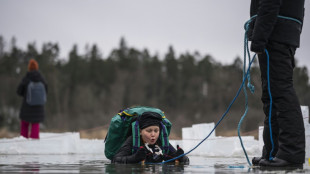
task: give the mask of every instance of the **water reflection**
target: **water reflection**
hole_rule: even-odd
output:
[[[22,169],[21,173],[28,173],[30,172],[35,174],[39,173],[40,169],[40,163],[38,162],[30,162],[32,163],[26,162],[23,166],[22,164]]]
[[[116,173],[121,173],[125,174],[130,173],[134,174],[135,173],[178,173],[184,173],[184,165],[181,164],[177,165],[166,164],[162,165],[156,165],[152,164],[148,165],[149,164],[144,165],[138,164],[106,164],[105,167],[105,173],[113,174]]]
[[[292,170],[290,169],[282,169],[279,171],[261,168],[249,168],[244,158],[218,158],[206,157],[190,156],[191,161],[190,165],[183,165],[181,164],[177,165],[169,164],[159,165],[147,164],[142,166],[141,164],[110,164],[110,161],[101,155],[0,155],[0,173],[108,173],[112,174],[117,173],[125,174],[150,173],[220,173],[310,173],[310,167],[308,163],[305,164],[303,169]]]

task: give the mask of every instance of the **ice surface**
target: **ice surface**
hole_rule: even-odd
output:
[[[8,139],[0,139],[0,154],[35,154],[39,155],[52,154],[89,154],[104,155],[104,140],[96,140],[80,139],[79,133],[71,133],[40,133],[40,140],[27,139],[19,137]],[[215,130],[209,138],[205,141],[196,149],[189,154],[191,155],[221,157],[243,157],[244,155],[241,147],[239,137],[222,137],[216,136]],[[194,124],[192,127],[182,128],[182,140],[170,140],[170,143],[175,147],[179,145],[187,152],[197,146],[210,132],[214,128],[214,123],[204,123],[200,124]],[[263,127],[259,127],[259,140],[255,140],[253,136],[241,136],[246,150],[249,156],[260,156],[263,143],[262,137]],[[308,121],[309,117],[309,110],[307,106],[301,106],[304,119],[306,131],[306,157],[310,159],[310,125]]]
[[[199,147],[190,153],[190,155],[208,156],[219,157],[237,157],[244,156],[244,154],[240,144],[240,141],[238,137],[217,137],[215,131],[209,136],[209,138],[202,143]],[[186,152],[192,149],[206,137],[207,137],[214,127],[216,125],[213,123],[203,123],[201,124],[195,124],[191,126],[193,127],[182,128],[182,140],[176,141],[171,141],[170,143],[175,146],[179,144],[184,150]],[[249,155],[257,155],[260,153],[259,146],[259,141],[255,140],[253,136],[245,136],[247,137],[242,137],[243,143]]]

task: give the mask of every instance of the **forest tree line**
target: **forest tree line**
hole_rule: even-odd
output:
[[[26,50],[17,47],[15,37],[8,43],[0,35],[0,128],[5,127],[18,132],[19,128],[18,115],[22,100],[16,93],[17,86],[27,71],[28,61],[32,58],[38,61],[40,70],[48,83],[48,91],[46,108],[46,117],[44,123],[44,129],[49,130],[76,131],[105,125],[109,124],[112,117],[122,109],[138,105],[156,107],[164,111],[167,117],[173,124],[173,130],[180,135],[182,127],[187,127],[197,123],[210,122],[217,122],[226,110],[241,85],[243,74],[243,60],[239,57],[232,58],[234,63],[227,65],[223,65],[210,55],[201,55],[197,52],[193,53],[184,53],[177,56],[172,46],[167,49],[167,53],[162,57],[151,55],[147,49],[141,50],[128,47],[124,38],[121,39],[118,48],[113,49],[107,57],[103,57],[98,46],[94,45],[86,48],[82,55],[78,47],[74,44],[66,59],[59,59],[59,53],[60,49],[57,43],[44,43],[39,51],[35,43],[29,43]],[[255,88],[255,94],[248,93],[249,111],[241,129],[246,132],[257,129],[263,122],[264,116],[260,99],[261,92],[259,67],[256,60],[251,70],[251,81]],[[307,68],[296,66],[294,72],[294,83],[301,105],[310,105],[310,94]],[[244,94],[240,94],[217,131],[235,130],[240,119],[244,112],[245,103]]]

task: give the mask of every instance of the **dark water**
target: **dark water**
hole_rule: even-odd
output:
[[[0,173],[120,173],[124,174],[133,173],[310,173],[310,167],[307,160],[303,169],[293,170],[282,170],[278,171],[255,168],[248,168],[245,158],[216,158],[206,157],[190,156],[190,165],[173,165],[169,164],[159,165],[147,165],[142,166],[141,164],[127,165],[119,165],[110,164],[110,161],[101,155],[0,155]]]

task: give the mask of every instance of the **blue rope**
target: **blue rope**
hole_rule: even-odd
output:
[[[280,18],[294,21],[302,25],[302,22],[300,20],[290,17],[289,17],[278,15],[278,18]]]
[[[188,152],[174,158],[158,163],[144,163],[147,164],[164,164],[180,158],[190,153],[202,144],[205,140],[209,138],[209,137],[214,131],[221,122],[226,116],[230,109],[232,105],[235,101],[239,95],[242,88],[245,92],[246,98],[246,109],[245,113],[241,119],[238,126],[238,134],[241,144],[242,147],[250,167],[252,165],[249,160],[248,156],[244,147],[243,144],[240,134],[240,127],[243,120],[247,113],[247,98],[246,89],[244,85],[245,82],[248,78],[248,83],[247,85],[251,92],[254,93],[254,87],[250,82],[250,69],[253,62],[255,58],[256,54],[253,57],[251,61],[250,56],[250,52],[248,46],[247,32],[248,30],[249,24],[257,15],[253,16],[246,22],[245,26],[246,33],[245,31],[244,48],[244,53],[245,63],[246,61],[246,55],[248,55],[249,61],[249,63],[248,68],[246,73],[244,73],[245,71],[245,65],[244,63],[243,74],[243,80],[241,85],[238,90],[236,95],[230,104],[225,112],[215,126],[208,135],[207,137],[206,137],[193,148],[189,151]]]
[[[279,15],[276,17],[280,18],[294,21],[302,25],[303,23],[299,20],[295,18],[285,16]],[[245,25],[250,23],[253,19],[257,17],[257,15],[253,15],[250,19],[251,20],[248,20],[245,24]]]
[[[270,106],[268,120],[269,118],[269,126],[270,136],[272,147],[272,148],[269,155],[269,160],[271,160],[273,159],[272,154],[274,150],[274,144],[272,136],[271,116],[272,108],[272,97],[270,87],[270,80],[269,73],[270,75],[269,68],[269,54],[266,48],[265,50],[267,57],[267,74],[268,92],[270,100]],[[246,89],[244,86],[245,102],[245,111],[239,122],[238,127],[238,135],[240,142],[241,145],[247,160],[248,164],[251,166],[248,156],[243,144],[242,139],[240,135],[240,128],[243,121],[248,111],[248,102]],[[246,61],[246,51],[250,60],[250,55],[248,46],[248,42],[247,33],[249,28],[249,24],[251,23],[253,19],[257,17],[257,15],[253,15],[245,24],[244,27],[245,31],[244,48],[244,63],[243,74],[244,76]],[[294,21],[302,25],[302,22],[294,18],[279,15],[276,17],[280,18]],[[254,87],[250,82],[250,72],[248,75],[248,85],[247,85],[251,92],[252,93],[254,93]]]
[[[269,155],[269,160],[272,160],[273,158],[272,154],[274,150],[274,144],[272,136],[272,131],[271,120],[272,114],[271,116],[272,110],[272,98],[270,86],[270,77],[269,73],[270,75],[269,59],[269,54],[266,48],[265,50],[267,58],[267,76],[268,92],[270,100],[269,114],[268,118],[269,120],[269,124],[270,138],[272,146],[272,148]]]
[[[225,112],[215,126],[208,135],[208,136],[204,138],[204,139],[188,152],[176,157],[166,161],[158,163],[145,163],[148,164],[164,164],[172,161],[182,157],[190,153],[202,144],[214,131],[221,122],[226,116],[226,115],[229,111],[232,105],[235,101],[239,95],[242,88],[243,88],[245,95],[245,111],[239,122],[238,127],[238,136],[249,166],[253,166],[252,165],[249,160],[247,153],[244,147],[242,139],[240,135],[240,128],[243,121],[248,111],[248,106],[247,93],[244,84],[247,78],[248,82],[247,86],[253,94],[255,89],[254,87],[251,83],[250,74],[250,69],[253,62],[255,58],[256,54],[255,53],[251,61],[250,56],[250,52],[248,46],[248,42],[247,33],[249,26],[253,19],[257,17],[257,15],[254,15],[245,23],[244,27],[245,31],[244,44],[244,59],[243,76],[243,80],[241,85],[238,90],[236,95],[230,104]],[[272,149],[270,153],[269,160],[273,160],[272,153],[274,150],[274,143],[272,137],[271,119],[272,103],[272,97],[270,88],[269,69],[269,54],[266,48],[265,50],[267,57],[267,71],[268,91],[270,99],[269,120],[270,136],[272,147]],[[279,18],[291,20],[296,22],[302,25],[302,22],[294,18],[278,15]],[[246,55],[248,56],[249,62],[248,68],[245,74]]]
[[[247,61],[246,58],[248,57],[250,63],[250,53],[248,45],[248,41],[247,34],[250,22],[257,16],[255,15],[256,16],[252,16],[245,24],[244,46],[244,59],[243,74],[243,78],[247,77],[248,81],[248,83],[247,87],[250,89],[251,93],[254,93],[255,88],[254,87],[251,83],[250,75],[250,71],[245,77],[246,61]],[[248,99],[246,87],[244,85],[243,89],[245,97],[245,111],[238,124],[238,135],[240,142],[242,148],[246,158],[249,165],[249,166],[253,166],[252,165],[249,159],[246,151],[241,137],[240,130],[242,123],[244,119],[247,114],[248,110]],[[253,60],[255,56],[256,55],[254,55]],[[249,63],[249,67],[250,69],[250,65]]]
[[[192,149],[186,153],[185,153],[181,155],[166,161],[158,163],[144,163],[147,164],[162,164],[167,163],[182,157],[190,153],[203,143],[214,131],[224,118],[225,118],[231,107],[239,95],[241,90],[243,87],[248,75],[250,71],[251,66],[254,60],[256,55],[254,55],[252,59],[249,63],[249,68],[248,66],[247,72],[244,77],[242,83],[237,92],[237,93],[232,101],[225,112],[220,119],[216,124],[215,126],[208,135],[207,137],[206,137]]]

